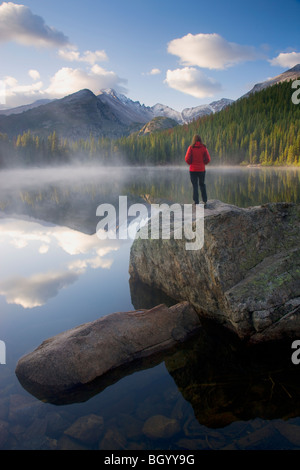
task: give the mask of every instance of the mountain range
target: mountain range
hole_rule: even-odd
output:
[[[143,105],[138,101],[134,101],[112,89],[103,89],[96,95],[88,89],[84,89],[60,99],[36,101],[30,105],[0,111],[0,132],[4,133],[11,137],[21,134],[28,130],[42,137],[46,137],[54,131],[61,137],[72,139],[88,138],[90,136],[116,138],[140,131],[140,135],[144,133],[146,124],[158,117],[168,118],[170,120],[155,120],[154,125],[147,128],[149,133],[149,128],[158,130],[160,122],[164,129],[169,121],[171,128],[177,123],[181,124],[188,123],[200,117],[221,111],[225,107],[231,105],[234,101],[226,98],[204,105],[185,109],[181,112],[159,103],[151,107]],[[291,69],[271,79],[255,85],[244,97],[280,82],[295,79],[300,75],[300,63]]]
[[[0,131],[12,136],[19,134],[29,130],[41,136],[46,136],[55,130],[60,136],[74,139],[85,138],[92,134],[94,136],[119,137],[139,130],[150,121],[158,117],[168,118],[180,124],[187,123],[204,115],[216,112],[232,103],[232,100],[225,99],[193,108],[186,108],[181,113],[163,104],[159,104],[149,107],[132,100],[112,89],[103,89],[96,95],[89,90],[84,89],[63,98],[45,102],[37,101],[29,105],[0,111]]]

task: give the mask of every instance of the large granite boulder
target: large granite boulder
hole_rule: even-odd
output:
[[[239,337],[251,343],[300,336],[300,205],[289,203],[272,203],[250,208],[241,208],[215,200],[209,202],[204,219],[204,246],[198,250],[186,250],[186,239],[149,239],[136,238],[132,246],[129,271],[131,276],[131,282],[139,281],[159,289],[178,301],[188,301],[193,305],[200,316],[210,318],[235,331]]]
[[[159,353],[168,351],[185,341],[191,334],[199,330],[200,326],[199,318],[193,307],[186,302],[169,307],[160,305],[152,309],[126,312],[117,312],[71,329],[44,341],[37,349],[21,358],[17,363],[16,374],[23,387],[38,398],[50,401],[57,401],[57,397],[62,399],[66,396],[76,394],[76,389],[90,384],[97,379],[114,371],[118,379],[122,374],[121,369],[138,360],[152,357]]]

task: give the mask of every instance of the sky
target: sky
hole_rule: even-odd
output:
[[[214,0],[151,0],[151,2],[138,0],[27,0],[0,3],[0,108],[8,108],[28,104],[40,99],[60,98],[85,88],[91,89],[96,95],[101,89],[112,88],[133,100],[149,106],[161,103],[179,111],[224,98],[237,99],[251,89],[255,84],[282,73],[300,62],[300,36],[299,32],[300,0],[254,0],[250,2]]]

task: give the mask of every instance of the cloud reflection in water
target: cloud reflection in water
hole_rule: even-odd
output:
[[[20,277],[11,278],[0,282],[0,294],[5,296],[7,303],[20,305],[25,308],[31,308],[44,305],[49,299],[56,296],[60,290],[75,282],[78,278],[79,274],[74,272],[49,272],[36,274],[28,278]]]
[[[1,259],[5,259],[5,268],[0,275],[0,294],[6,297],[7,303],[20,305],[24,308],[32,308],[44,305],[49,299],[57,296],[60,291],[77,281],[80,275],[84,274],[88,268],[95,269],[110,269],[114,261],[113,257],[107,257],[113,252],[119,250],[120,246],[119,241],[115,240],[100,241],[96,234],[89,235],[64,227],[44,224],[35,220],[6,218],[0,220],[0,241],[2,254]],[[5,255],[9,247],[14,247],[19,257],[21,252],[20,263],[20,269],[26,265],[26,275],[20,275],[20,270],[13,266],[12,259]],[[7,271],[13,271],[12,275],[7,276]],[[44,270],[44,268],[50,265],[52,269]],[[56,267],[52,268],[55,261]],[[42,269],[38,268],[42,264]]]

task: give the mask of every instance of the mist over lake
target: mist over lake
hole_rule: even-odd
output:
[[[101,388],[89,390],[74,403],[56,405],[40,402],[22,388],[14,373],[16,363],[20,357],[37,347],[42,341],[65,330],[114,312],[153,307],[161,303],[171,304],[176,302],[149,287],[131,283],[128,272],[131,240],[99,240],[95,233],[98,220],[96,209],[101,203],[111,203],[117,208],[119,195],[128,196],[128,204],[139,202],[148,203],[153,199],[192,204],[192,190],[187,167],[136,167],[65,166],[46,169],[39,168],[6,170],[0,171],[0,238],[1,242],[0,291],[1,340],[6,344],[6,365],[0,366],[0,416],[7,424],[7,435],[1,448],[10,449],[18,448],[27,449],[69,448],[106,449],[117,445],[115,438],[126,449],[136,448],[201,449],[214,448],[221,449],[233,442],[241,448],[270,446],[274,448],[297,449],[296,439],[278,439],[278,433],[287,433],[287,423],[299,434],[300,419],[299,391],[295,368],[291,370],[290,349],[266,348],[254,358],[240,356],[239,346],[232,337],[215,327],[208,325],[199,342],[191,341],[178,352],[162,358],[153,364],[141,364],[138,369]],[[209,167],[206,173],[208,200],[217,199],[243,208],[271,202],[300,202],[300,170],[293,168],[259,168]],[[72,436],[71,427],[79,418],[85,419],[94,414],[103,416],[103,429],[97,442],[91,438],[83,443]],[[149,438],[142,428],[147,420],[156,415],[165,415],[180,423],[180,432],[169,437]],[[199,370],[206,386],[199,387]],[[180,364],[187,364],[188,374],[183,373]],[[228,375],[225,383],[219,379],[224,371]],[[253,436],[249,445],[246,436]]]
[[[142,197],[147,193],[156,197],[165,197],[171,200],[186,203],[192,203],[190,183],[187,166],[153,166],[149,167],[125,166],[88,166],[74,165],[45,168],[24,168],[1,170],[0,175],[0,193],[2,207],[8,197],[16,202],[24,191],[32,192],[32,197],[38,193],[43,195],[50,191],[58,190],[67,197],[67,191],[80,191],[95,195],[101,194],[110,196],[115,193],[119,195],[130,191]],[[291,167],[284,168],[268,167],[249,167],[211,166],[206,173],[206,181],[210,199],[220,199],[225,202],[235,204],[241,207],[269,202],[299,202],[299,169]],[[155,188],[153,184],[153,178],[155,178]]]

